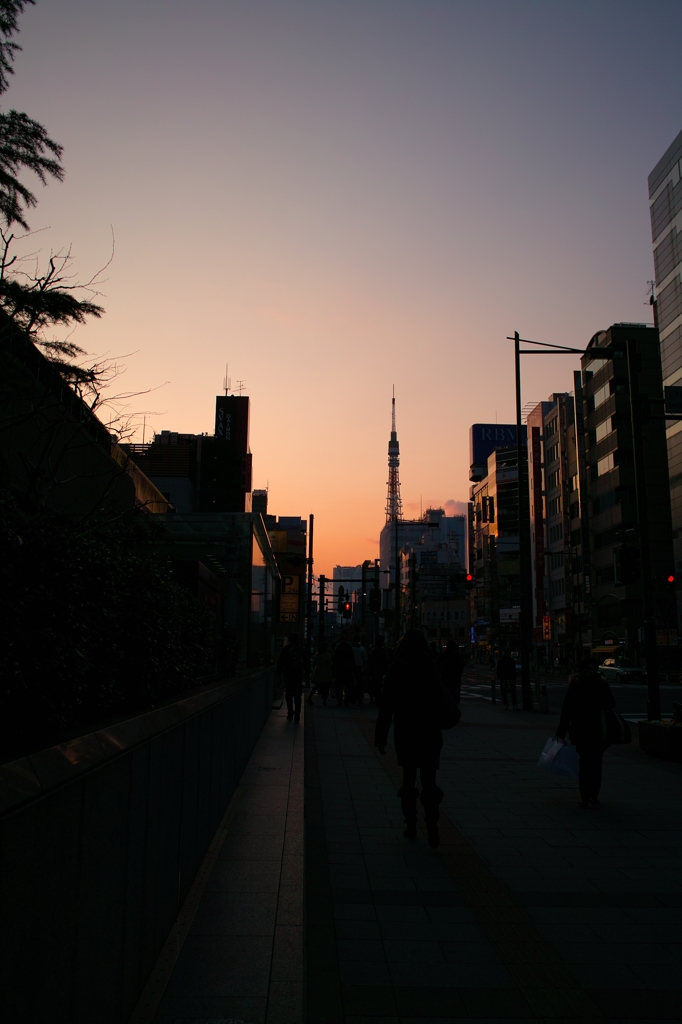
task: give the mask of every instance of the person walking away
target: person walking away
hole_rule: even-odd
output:
[[[355,681],[355,662],[353,649],[347,640],[342,639],[337,644],[333,658],[333,673],[338,706],[347,705],[353,700]]]
[[[585,807],[598,804],[602,778],[602,767],[603,753],[608,745],[604,730],[603,712],[615,709],[615,699],[607,682],[598,674],[596,661],[588,656],[580,662],[579,671],[570,677],[561,712],[557,737],[563,740],[568,732],[571,741],[576,747],[578,755],[578,778],[580,794],[580,806]]]
[[[438,829],[439,807],[444,792],[435,784],[443,740],[437,717],[438,700],[442,689],[424,634],[418,629],[409,629],[397,645],[393,661],[386,675],[375,730],[375,746],[384,755],[391,720],[394,725],[394,744],[398,762],[403,770],[403,783],[399,793],[406,826],[404,834],[409,839],[416,839],[416,804],[418,793],[415,780],[419,769],[422,788],[421,801],[424,808],[429,846],[436,848],[440,841]]]
[[[384,676],[388,670],[390,662],[390,657],[385,645],[384,638],[380,633],[371,648],[368,657],[369,690],[370,696],[370,704],[379,704],[381,695]]]
[[[277,672],[280,682],[284,686],[288,720],[300,721],[300,717],[303,681],[308,678],[308,666],[306,653],[301,645],[298,633],[291,633],[288,638],[288,643],[280,653],[277,664]]]
[[[508,709],[510,696],[513,707],[517,709],[516,682],[516,665],[514,660],[509,651],[507,649],[497,662],[496,669],[496,676],[500,683],[500,687],[504,708]]]
[[[322,642],[314,660],[314,665],[311,677],[312,687],[306,703],[314,704],[313,695],[318,691],[323,700],[323,703],[326,707],[329,694],[330,685],[333,680],[333,666],[331,653],[327,644]]]
[[[368,660],[367,651],[361,642],[357,641],[352,645],[353,649],[355,669],[354,671],[355,681],[355,699],[358,704],[364,704],[364,699],[366,675]]]
[[[460,704],[461,688],[461,681],[465,663],[463,655],[456,641],[451,639],[442,653],[439,664],[441,679],[446,688],[450,693],[457,704]]]

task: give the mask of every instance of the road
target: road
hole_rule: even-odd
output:
[[[622,714],[642,714],[646,713],[647,687],[641,684],[612,684],[611,689],[616,699],[618,711]],[[477,666],[467,668],[464,673],[462,683],[462,693],[490,701],[492,673],[489,669]],[[559,714],[567,685],[566,679],[546,682],[550,712]],[[670,685],[662,684],[660,688],[662,711],[663,715],[672,715],[672,706],[674,702],[682,701],[682,685]],[[520,682],[517,686],[517,700],[521,702]],[[499,686],[496,686],[496,699],[500,700]]]

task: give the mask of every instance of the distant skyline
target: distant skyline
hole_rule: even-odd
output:
[[[64,146],[65,182],[37,188],[39,204],[29,217],[32,229],[49,228],[30,241],[31,249],[71,245],[82,279],[109,259],[112,227],[117,246],[101,299],[107,315],[73,336],[89,352],[124,356],[126,391],[163,387],[132,402],[131,411],[147,411],[147,430],[210,431],[226,364],[251,397],[255,487],[269,486],[272,513],[316,517],[316,572],[376,557],[385,508],[391,388],[396,387],[404,514],[468,498],[468,429],[473,422],[510,422],[514,415],[512,334],[581,346],[597,331],[619,321],[651,322],[646,282],[653,277],[646,177],[682,127],[679,46],[682,4],[660,0],[607,2],[331,0],[313,2],[202,0],[118,0],[40,0],[20,17],[22,48],[5,106],[24,110]],[[572,388],[572,357],[525,361],[523,404]]]

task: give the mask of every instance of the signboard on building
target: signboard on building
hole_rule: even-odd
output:
[[[470,426],[470,464],[485,464],[488,458],[496,449],[515,446],[517,442],[516,424],[486,424],[478,423]],[[522,426],[522,441],[525,445],[527,441],[527,431],[525,426]]]
[[[215,437],[228,443],[234,454],[247,455],[249,443],[249,398],[241,395],[225,395],[216,397]]]
[[[500,623],[518,622],[520,617],[520,607],[513,607],[506,609],[500,609],[499,613]]]
[[[299,608],[300,584],[300,575],[286,574],[281,576],[282,582],[282,588],[280,596],[280,621],[289,622],[297,621]]]
[[[551,619],[549,615],[544,615],[542,618],[542,636],[543,640],[547,641],[551,641],[552,637],[552,628]]]

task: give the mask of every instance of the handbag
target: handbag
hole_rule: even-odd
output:
[[[578,764],[576,747],[571,744],[566,744],[561,740],[555,737],[547,741],[540,756],[537,767],[549,774],[574,778],[578,778]]]
[[[628,723],[614,710],[602,711],[602,737],[605,744],[626,744],[631,742],[632,738],[631,731]]]

